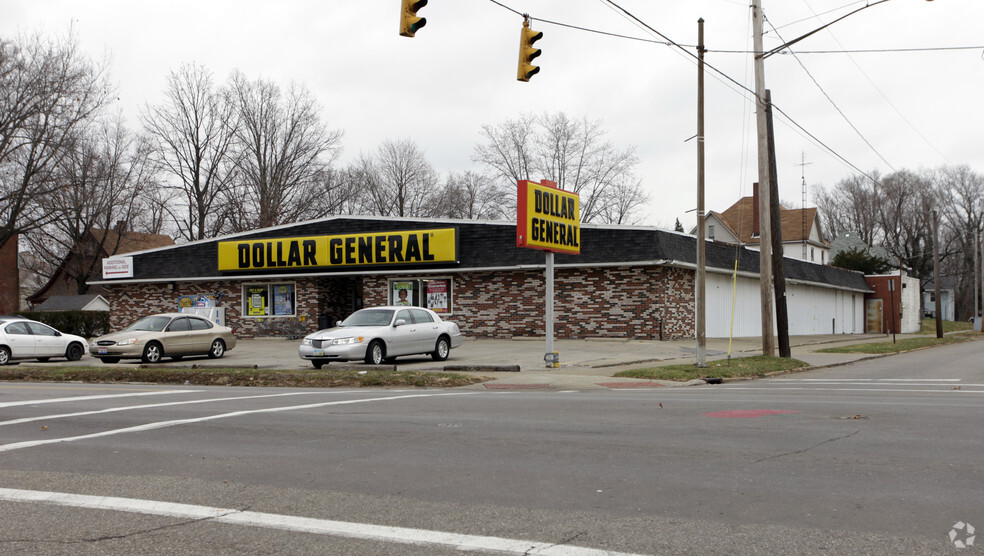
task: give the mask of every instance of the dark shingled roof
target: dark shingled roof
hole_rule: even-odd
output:
[[[218,272],[217,267],[218,242],[222,241],[401,231],[452,227],[458,229],[458,262],[433,265],[346,266],[338,272],[379,271],[407,271],[434,268],[445,269],[498,268],[545,264],[543,251],[516,246],[516,225],[511,223],[456,220],[392,219],[338,216],[170,247],[129,254],[134,258],[134,280],[163,279],[191,279],[222,276],[258,277],[263,274],[254,270],[241,272]],[[556,254],[556,265],[590,265],[619,263],[674,262],[689,266],[696,266],[696,237],[649,227],[583,225],[581,229],[581,255]],[[870,290],[861,273],[786,258],[785,265],[787,279],[811,282],[865,291]],[[708,242],[706,262],[709,269],[733,270],[735,257],[739,255],[739,272],[759,273],[759,252],[724,244]],[[295,272],[299,275],[331,273],[330,269],[319,268],[295,271],[280,269],[270,272],[279,275]]]

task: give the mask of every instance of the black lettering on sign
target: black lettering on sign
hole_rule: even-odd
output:
[[[264,247],[262,243],[256,243],[252,245],[252,259],[251,263],[254,268],[260,268],[264,267],[264,259],[263,255],[264,251]]]
[[[344,259],[346,264],[356,264],[355,251],[356,242],[356,238],[352,237],[348,237],[344,239],[345,248],[344,251]]]
[[[316,259],[316,250],[317,242],[314,240],[303,240],[303,266],[318,266],[318,263]]]
[[[406,262],[418,261],[417,262],[421,261],[421,252],[418,238],[414,233],[407,236]]]
[[[435,261],[435,256],[430,252],[429,237],[434,234],[426,233],[423,237],[423,260],[428,261]]]
[[[386,240],[385,236],[379,235],[374,238],[375,247],[374,252],[376,262],[379,263],[385,262],[386,258]]]
[[[542,206],[542,192],[539,190],[534,190],[534,212],[542,214],[543,213]]]
[[[403,244],[402,237],[398,235],[388,236],[389,250],[389,258],[387,262],[404,262],[403,255]]]
[[[358,238],[358,257],[360,265],[364,263],[368,264],[372,263],[372,236],[364,236]]]
[[[250,251],[249,244],[238,244],[237,246],[238,260],[237,264],[239,269],[249,268],[250,264]]]
[[[291,241],[289,247],[288,251],[287,266],[300,266],[301,262],[300,249],[297,241]]]

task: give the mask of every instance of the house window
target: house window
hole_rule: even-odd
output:
[[[402,305],[424,307],[442,315],[450,315],[453,311],[452,280],[448,278],[402,278],[388,281],[388,300],[391,305]]]
[[[256,317],[279,316],[290,317],[295,316],[296,312],[295,296],[296,288],[294,283],[277,283],[273,284],[243,284],[243,301],[242,314],[247,317]]]
[[[821,263],[824,264],[825,264],[825,253],[823,250],[821,253]]]
[[[712,240],[715,238],[715,227],[713,224],[709,225],[708,226],[708,238]]]
[[[810,253],[810,258],[811,262],[814,262],[815,260],[815,249],[813,248],[811,248]]]

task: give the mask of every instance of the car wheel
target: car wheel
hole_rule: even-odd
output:
[[[224,354],[226,346],[223,340],[219,339],[215,339],[212,343],[211,347],[208,353],[208,357],[214,359],[221,358]]]
[[[6,347],[0,346],[0,365],[7,365],[10,361],[11,354],[10,349]]]
[[[67,360],[72,361],[77,361],[81,359],[84,353],[84,348],[80,344],[74,343],[69,345],[66,351],[66,356]]]
[[[381,364],[385,358],[385,349],[383,343],[379,340],[374,340],[368,346],[365,358],[366,363],[377,365]]]
[[[104,363],[111,363],[109,364],[117,363],[121,360],[120,359],[119,357],[100,357],[99,359]]]
[[[433,359],[436,361],[444,361],[448,358],[450,350],[450,342],[446,336],[442,336],[438,338],[435,348],[435,351],[431,354]]]
[[[317,369],[321,369],[323,366],[328,364],[328,362],[329,361],[317,359],[319,360],[312,360],[312,365]]]
[[[141,359],[143,363],[151,364],[160,362],[163,356],[163,349],[160,343],[154,342],[150,342],[145,347]]]
[[[42,362],[46,362],[50,360],[50,357],[39,357],[38,356],[37,361]]]

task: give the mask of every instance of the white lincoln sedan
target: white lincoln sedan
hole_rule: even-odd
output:
[[[320,330],[305,337],[297,350],[301,359],[311,361],[315,368],[319,368],[332,361],[344,361],[363,360],[367,363],[376,364],[391,362],[398,356],[421,354],[430,354],[434,360],[443,361],[447,359],[451,349],[461,346],[462,336],[458,326],[454,322],[442,320],[440,316],[430,310],[417,307],[386,306],[358,310],[334,328]]]

